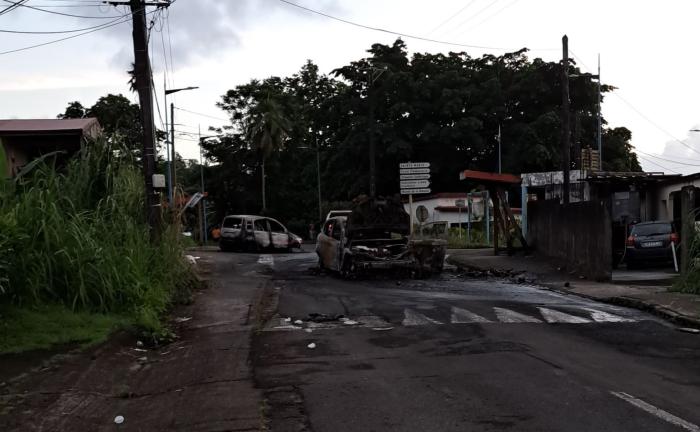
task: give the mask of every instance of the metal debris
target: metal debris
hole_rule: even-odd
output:
[[[307,346],[307,348],[311,349],[315,349],[316,348],[316,344],[314,343],[309,343]]]
[[[684,332],[695,334],[700,334],[700,330],[698,329],[686,327],[678,327],[677,330]]]
[[[126,419],[122,416],[121,415],[117,415],[114,419],[114,423],[117,424],[122,424],[124,421]]]

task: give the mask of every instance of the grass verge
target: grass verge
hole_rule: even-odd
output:
[[[28,308],[19,308],[12,306],[5,305],[0,307],[0,354],[16,353],[40,349],[48,349],[54,346],[68,344],[78,344],[85,347],[103,342],[116,329],[129,327],[131,323],[130,319],[120,316],[86,312],[75,312],[61,305],[47,305]]]

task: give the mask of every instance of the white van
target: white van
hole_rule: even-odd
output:
[[[225,217],[221,225],[221,235],[219,241],[219,246],[222,251],[244,250],[255,251],[270,249],[284,250],[288,251],[292,247],[294,239],[293,235],[278,221],[272,218],[252,215],[231,215]]]

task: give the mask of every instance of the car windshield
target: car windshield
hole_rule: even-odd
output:
[[[632,233],[634,235],[641,236],[645,236],[661,234],[668,234],[672,233],[671,223],[657,223],[655,224],[650,224],[638,225],[633,228]]]

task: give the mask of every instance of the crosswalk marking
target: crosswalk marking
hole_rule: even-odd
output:
[[[571,323],[575,324],[586,323],[592,322],[588,319],[569,314],[551,309],[542,307],[538,307],[544,319],[549,323]]]
[[[506,323],[542,323],[542,321],[536,318],[523,314],[504,308],[494,307],[494,310],[499,321]]]
[[[593,309],[586,309],[590,314],[592,319],[597,322],[635,322],[636,320],[619,316],[614,314]]]
[[[452,306],[451,311],[451,323],[489,323],[493,321],[491,321],[479,315],[464,309]]]
[[[430,318],[424,315],[414,311],[410,309],[404,309],[404,318],[401,325],[408,326],[416,326],[430,324],[442,324],[441,322]]]

